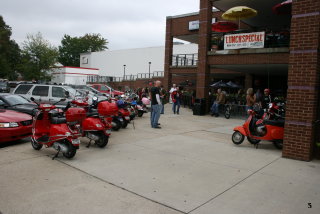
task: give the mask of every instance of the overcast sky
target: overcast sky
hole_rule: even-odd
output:
[[[25,40],[27,34],[41,32],[44,38],[48,40],[53,44],[58,46],[64,34],[75,36],[81,36],[87,33],[99,33],[110,42],[108,46],[111,50],[157,46],[164,45],[165,37],[165,26],[166,16],[176,15],[193,12],[198,12],[199,8],[199,0],[120,0],[122,1],[110,0],[1,0],[0,13],[3,16],[5,23],[11,27],[13,33],[12,38],[20,44]]]

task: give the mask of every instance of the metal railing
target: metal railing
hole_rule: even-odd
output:
[[[172,56],[172,66],[197,66],[198,62],[198,54],[194,53],[196,54],[177,54]]]
[[[156,77],[164,77],[164,71],[155,71],[151,73],[150,72],[150,76],[149,73],[139,73],[136,75],[125,75],[124,77],[120,77],[102,76],[98,76],[96,75],[87,77],[87,82],[92,82],[90,83],[97,82],[113,82],[130,81],[134,81],[138,79],[150,79]]]

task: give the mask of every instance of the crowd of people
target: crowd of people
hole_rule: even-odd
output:
[[[151,105],[151,112],[150,119],[151,127],[157,129],[161,128],[159,121],[161,114],[164,114],[164,105],[169,101],[170,104],[172,104],[172,113],[179,115],[181,103],[185,105],[189,98],[189,100],[192,106],[194,100],[193,93],[184,92],[182,87],[179,87],[175,84],[172,85],[171,89],[167,92],[161,84],[161,81],[155,81],[152,87],[140,88],[136,90],[136,93],[143,104],[147,105]],[[252,109],[256,105],[260,107],[260,109],[266,109],[273,100],[270,93],[270,89],[264,89],[263,94],[259,88],[254,94],[253,88],[248,88],[245,94],[242,89],[238,89],[237,93],[231,94],[227,94],[227,92],[220,87],[215,93],[209,91],[209,101],[211,106],[210,111],[212,116],[219,117],[219,107],[227,103],[231,103],[236,104],[240,106],[245,106],[245,111]]]
[[[270,93],[270,89],[266,88],[262,94],[261,90],[259,89],[258,88],[255,94],[253,88],[248,88],[250,89],[247,89],[245,97],[244,97],[242,89],[239,89],[237,94],[231,98],[234,100],[230,100],[228,101],[238,105],[245,105],[246,107],[245,111],[247,112],[250,109],[254,109],[252,108],[256,105],[259,109],[265,109],[269,106],[267,105],[273,101],[273,100]],[[210,109],[211,111],[211,115],[214,116],[218,117],[219,115],[219,106],[221,105],[225,105],[227,102],[227,93],[220,88],[216,91],[218,92],[215,95],[215,99]]]

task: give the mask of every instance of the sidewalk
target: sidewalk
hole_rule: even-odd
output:
[[[3,214],[16,213],[88,213],[168,214],[181,213],[204,214],[245,214],[252,213],[259,214],[282,213],[287,214],[320,213],[320,161],[304,162],[281,158],[281,152],[270,143],[264,142],[256,149],[246,141],[237,147],[231,140],[233,126],[242,124],[244,120],[219,118],[208,116],[193,116],[191,110],[182,108],[180,115],[173,115],[170,110],[171,105],[167,105],[165,111],[160,120],[162,129],[150,129],[149,113],[134,120],[135,129],[129,124],[127,129],[123,129],[118,132],[113,132],[106,149],[101,149],[94,146],[88,149],[83,144],[74,159],[68,160],[62,157],[52,161],[50,157],[56,152],[50,148],[35,152],[29,143],[16,145],[0,149],[0,210]]]

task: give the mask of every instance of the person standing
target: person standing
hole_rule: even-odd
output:
[[[265,90],[264,88],[264,96],[262,97],[261,104],[262,109],[267,109],[270,102],[271,104],[272,102],[272,98],[270,94],[270,89],[266,88]]]
[[[255,105],[256,100],[253,90],[253,88],[248,88],[246,98],[246,112],[250,109],[252,110],[253,108],[254,103]]]
[[[219,106],[225,104],[226,100],[226,94],[223,92],[222,91],[220,87],[217,91],[217,95],[216,99],[211,108],[212,113],[212,117],[214,114],[217,118],[219,115]]]
[[[170,93],[169,100],[170,105],[172,102],[171,94],[175,91],[177,87],[176,88],[176,84],[173,84],[173,85],[169,92]]]
[[[160,125],[158,121],[159,121],[162,105],[160,98],[160,91],[161,81],[157,80],[159,81],[156,81],[154,87],[152,87],[150,91],[151,95],[151,110],[152,108],[151,117],[151,127],[154,128],[160,129],[162,127],[158,126]]]
[[[175,113],[179,114],[180,105],[181,101],[182,94],[179,87],[177,87],[176,90],[171,93],[172,103],[173,101],[172,109],[174,114],[177,114]]]
[[[160,96],[162,105],[161,114],[164,114],[164,106],[166,103],[166,99],[167,93],[163,86],[161,86],[160,92]]]

